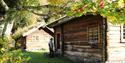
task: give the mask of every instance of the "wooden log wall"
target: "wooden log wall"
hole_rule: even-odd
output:
[[[26,49],[30,51],[35,51],[43,49],[48,49],[48,42],[51,40],[49,39],[53,36],[50,35],[42,29],[38,30],[37,30],[26,36]]]
[[[86,17],[75,19],[64,24],[63,25],[63,29],[64,45],[64,50],[66,55],[73,59],[76,59],[78,62],[78,60],[83,62],[86,61],[101,61],[102,59],[102,37],[101,39],[102,35],[102,30],[101,32],[102,28],[101,30],[102,24],[102,19],[103,21],[102,17],[98,16],[86,16]],[[98,34],[97,37],[97,43],[96,45],[98,46],[94,46],[97,48],[94,48],[90,45],[89,40],[89,31],[87,31],[91,28],[94,28],[92,27],[96,27],[97,33]],[[58,30],[59,32],[59,27],[55,27],[55,31],[56,31]],[[94,31],[93,29],[92,31]]]

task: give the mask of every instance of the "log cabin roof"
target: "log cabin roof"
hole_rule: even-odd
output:
[[[29,30],[23,33],[22,36],[26,36],[32,33],[33,32],[35,32],[37,30],[41,30],[42,29],[46,32],[52,36],[54,35],[54,34],[53,30],[47,27],[45,23],[37,23],[36,25],[30,28],[29,29]]]
[[[76,17],[72,17],[64,16],[60,18],[49,24],[47,26],[51,28],[59,25],[67,22],[75,18]]]
[[[84,15],[80,17],[76,17],[74,16],[70,17],[66,16],[63,17],[58,19],[52,23],[48,24],[47,26],[51,28],[52,28],[59,25],[63,24],[76,19],[77,20],[82,19],[80,18],[88,19],[93,16],[95,15],[87,14],[89,15]],[[91,16],[89,17],[84,17],[86,16]],[[98,16],[100,16],[99,14]]]

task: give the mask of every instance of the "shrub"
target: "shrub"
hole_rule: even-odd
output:
[[[0,45],[1,43],[0,52],[1,52],[0,55],[0,63],[26,63],[30,60],[30,56],[29,58],[28,53],[22,52],[23,51],[19,49],[17,50],[12,49],[9,45],[10,45],[9,42],[10,44],[9,40],[11,40],[5,37],[1,39],[0,40]]]
[[[27,63],[30,59],[31,58],[27,55],[29,54],[21,51],[23,50],[13,50],[15,51],[11,51],[3,54],[0,59],[0,63]]]

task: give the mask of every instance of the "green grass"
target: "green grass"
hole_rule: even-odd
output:
[[[58,57],[50,58],[44,53],[46,52],[27,52],[31,57],[30,63],[74,63],[74,62],[65,57]]]

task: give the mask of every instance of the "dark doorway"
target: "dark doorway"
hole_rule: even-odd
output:
[[[60,37],[61,39],[59,32],[57,35],[57,49],[60,49]]]

